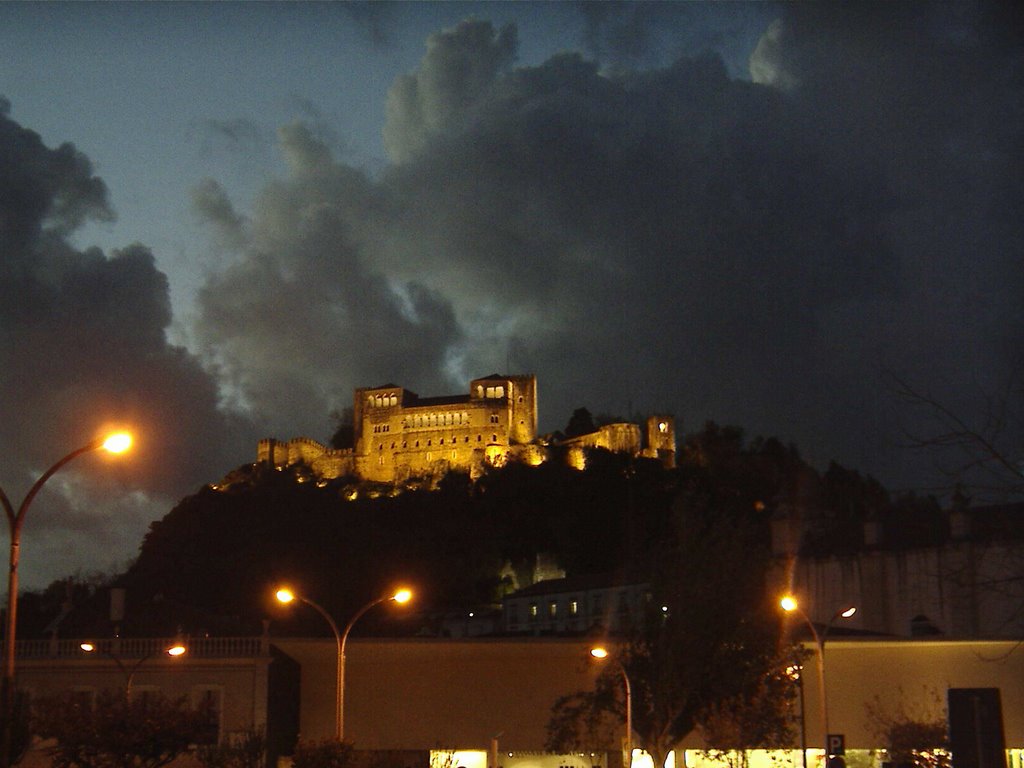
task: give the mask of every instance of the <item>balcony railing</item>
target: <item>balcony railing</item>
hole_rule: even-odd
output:
[[[261,657],[269,655],[269,640],[264,637],[205,637],[199,638],[178,637],[174,638],[131,638],[95,639],[91,638],[51,640],[22,640],[17,642],[15,648],[16,657],[24,659],[72,658],[83,656],[82,643],[91,642],[99,653],[113,655],[123,659],[142,658],[157,654],[176,644],[184,645],[187,649],[188,656],[192,658],[229,658]]]

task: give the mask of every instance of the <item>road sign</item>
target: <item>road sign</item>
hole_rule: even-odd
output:
[[[845,739],[844,734],[828,734],[827,739],[827,751],[829,756],[841,756],[845,755]]]

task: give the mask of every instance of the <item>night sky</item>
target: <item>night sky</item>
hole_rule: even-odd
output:
[[[630,3],[356,3],[7,3],[0,5],[0,334],[0,484],[16,504],[46,467],[115,420],[137,429],[138,450],[116,461],[88,455],[52,479],[31,510],[23,537],[22,584],[38,587],[59,576],[120,568],[135,554],[147,526],[184,496],[254,458],[258,438],[305,435],[326,441],[355,387],[397,383],[426,396],[466,392],[470,378],[495,372],[537,374],[542,431],[562,429],[574,408],[623,417],[668,410],[687,431],[710,419],[794,443],[819,470],[833,460],[875,476],[894,491],[945,492],[952,482],[932,456],[907,449],[907,434],[932,435],[938,427],[896,396],[893,376],[936,398],[970,424],[981,425],[1007,397],[1020,408],[1024,341],[1024,50],[1021,17],[1008,3]],[[1020,456],[1020,423],[1005,443]]]

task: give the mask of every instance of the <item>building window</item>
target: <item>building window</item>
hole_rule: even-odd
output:
[[[529,616],[531,621],[535,621],[538,616],[538,605],[532,602],[529,606]]]
[[[548,604],[548,614],[551,619],[555,618],[557,614],[557,602],[552,600]]]
[[[574,599],[569,602],[569,610],[570,614],[574,616],[578,614],[578,610],[579,606],[577,600]]]

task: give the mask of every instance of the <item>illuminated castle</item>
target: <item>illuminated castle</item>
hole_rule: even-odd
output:
[[[537,465],[551,458],[553,448],[560,448],[573,467],[584,468],[589,450],[602,448],[614,452],[659,459],[669,468],[675,465],[675,420],[668,414],[648,417],[644,436],[639,425],[623,423],[605,425],[590,434],[560,440],[537,435],[537,378],[532,375],[492,375],[470,381],[469,394],[425,398],[396,385],[355,389],[353,410],[354,448],[332,449],[306,437],[283,441],[270,438],[259,441],[257,461],[280,467],[301,463],[307,465],[320,480],[351,476],[368,481],[394,483],[422,477],[440,477],[451,470],[465,471],[477,478],[487,465],[498,466],[510,461]]]

